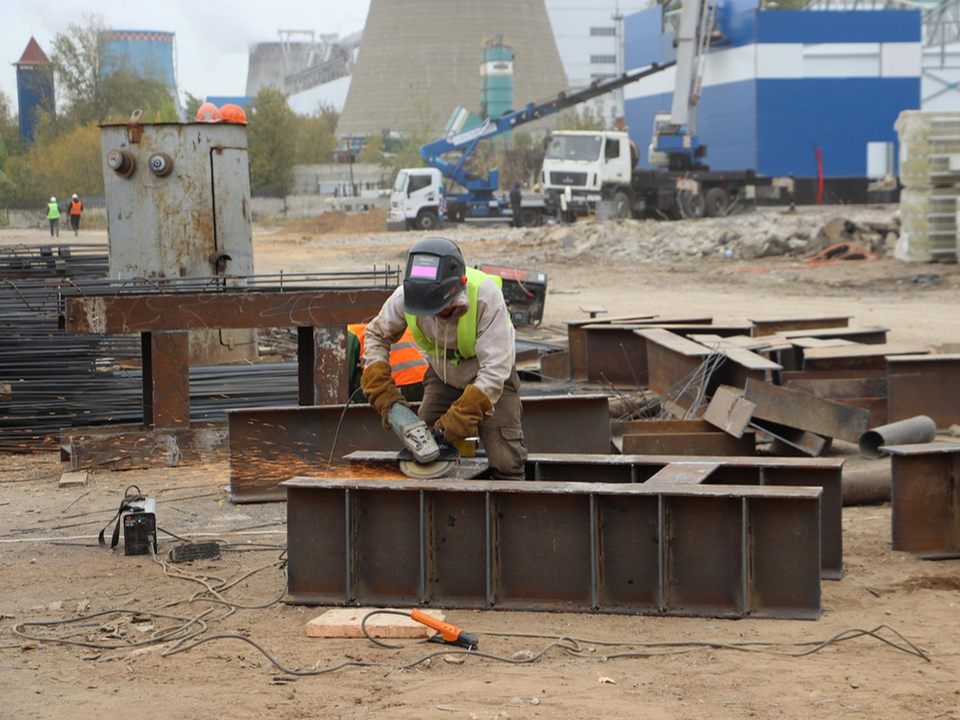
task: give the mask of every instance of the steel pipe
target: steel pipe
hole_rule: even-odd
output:
[[[933,419],[924,415],[914,417],[885,425],[864,432],[859,439],[859,446],[861,454],[868,458],[881,458],[885,453],[879,448],[889,445],[901,445],[931,442],[935,438],[937,429]]]

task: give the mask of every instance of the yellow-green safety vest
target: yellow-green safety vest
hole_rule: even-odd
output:
[[[57,203],[50,202],[52,203],[48,203],[48,208],[47,219],[60,219],[60,214],[59,209]]]
[[[469,267],[465,269],[467,280],[467,295],[470,305],[468,312],[459,318],[457,325],[457,341],[458,347],[455,352],[455,357],[451,362],[454,366],[462,359],[476,357],[477,321],[477,299],[480,286],[485,281],[491,280],[502,290],[502,277],[489,275],[479,270]],[[435,342],[426,337],[418,327],[418,317],[405,312],[405,317],[409,328],[414,339],[429,356],[437,356],[437,347]]]

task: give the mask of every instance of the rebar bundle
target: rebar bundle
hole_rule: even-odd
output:
[[[11,396],[0,399],[0,451],[22,452],[58,448],[58,430],[67,427],[142,422],[141,341],[140,335],[73,335],[60,328],[60,319],[67,297],[136,293],[140,294],[282,292],[336,288],[395,287],[399,281],[399,269],[388,267],[369,271],[163,279],[155,278],[110,279],[89,277],[94,255],[74,251],[45,256],[36,248],[18,247],[21,258],[47,258],[50,262],[31,261],[30,272],[46,270],[51,276],[16,280],[0,265],[0,380],[11,386]],[[191,414],[195,420],[224,420],[226,409],[295,403],[297,398],[297,363],[265,363],[254,365],[197,366],[190,370]],[[296,356],[296,335],[280,331],[269,334],[271,349],[288,359]],[[13,255],[0,252],[0,264]],[[26,264],[17,271],[26,272]]]

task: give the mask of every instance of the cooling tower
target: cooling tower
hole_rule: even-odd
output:
[[[338,127],[338,135],[377,134],[384,130],[442,132],[446,121],[456,106],[480,109],[480,80],[477,59],[484,40],[502,34],[504,43],[514,48],[514,97],[517,105],[546,98],[568,87],[566,78],[543,0],[372,0],[363,34],[347,100]]]

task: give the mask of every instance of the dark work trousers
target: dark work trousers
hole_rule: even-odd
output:
[[[513,211],[512,225],[517,228],[522,227],[522,217],[521,206],[514,206]]]
[[[525,478],[525,466],[527,451],[522,432],[522,408],[520,396],[520,381],[515,367],[506,382],[500,398],[494,406],[493,413],[478,425],[478,433],[482,446],[485,450],[491,467],[491,475],[494,479],[521,480]],[[431,366],[426,372],[423,382],[424,391],[423,400],[419,410],[419,416],[431,428],[436,422],[462,394],[463,390],[444,383]]]
[[[59,219],[49,219],[50,227],[50,234],[52,238],[56,234],[57,237],[59,237]]]
[[[78,234],[80,223],[81,216],[78,214],[70,214],[70,221],[71,227],[74,231],[76,236]]]

